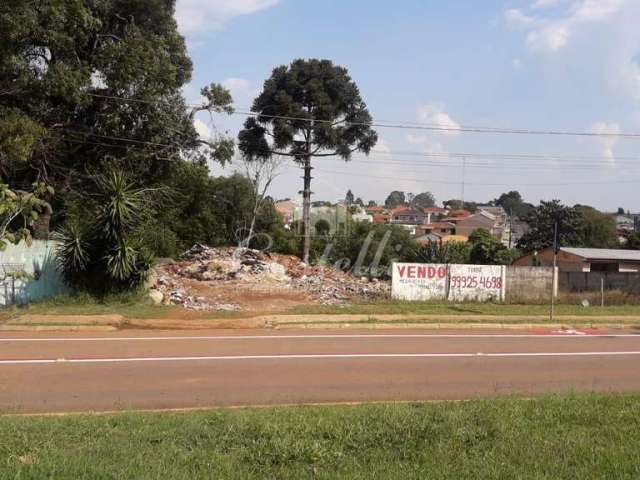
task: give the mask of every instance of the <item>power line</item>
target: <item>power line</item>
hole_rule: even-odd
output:
[[[126,145],[74,139],[66,137],[63,140],[75,143],[116,148],[128,149],[136,147],[141,149],[148,145],[155,146],[171,147],[172,146],[151,142],[144,142],[122,137],[93,134],[84,132],[76,132],[86,136],[92,135],[109,139],[116,141],[133,142],[133,144]],[[377,160],[367,157],[359,157],[355,156],[350,160],[365,162],[371,164],[409,166],[414,169],[421,168],[450,168],[459,169],[460,165],[443,162],[429,161],[421,161]],[[487,163],[469,163],[467,160],[466,167],[469,168],[487,170],[495,170],[519,172],[524,170],[547,171],[556,171],[566,169],[575,169],[570,165],[545,166],[533,165],[494,165]],[[591,165],[587,166],[579,165],[575,165],[584,170],[601,170],[605,166]],[[154,154],[154,158],[160,160],[175,161],[175,158],[164,157]],[[339,158],[323,157],[322,161],[329,161],[344,162]],[[471,154],[466,154],[464,158],[473,158]],[[69,132],[77,133],[70,130]]]
[[[249,111],[236,110],[233,114],[248,116],[259,118],[263,118],[316,123],[334,125],[357,126],[364,126],[410,130],[443,131],[449,132],[470,133],[512,134],[527,135],[540,135],[613,138],[640,139],[640,134],[611,133],[601,132],[584,132],[549,130],[517,129],[512,128],[492,127],[466,126],[462,125],[455,127],[442,124],[423,124],[415,122],[381,122],[377,121],[367,122],[336,122],[328,120],[322,120],[300,117],[272,115]]]
[[[60,129],[63,131],[70,133],[107,139],[132,143],[141,145],[152,146],[156,146],[166,148],[175,148],[180,146],[178,145],[171,145],[139,140],[116,136],[106,135],[99,134],[95,133],[69,129]]]
[[[474,163],[466,161],[466,166],[469,168],[494,170],[511,171],[555,171],[570,170],[577,173],[576,170],[593,171],[599,171],[607,168],[606,164],[590,164],[586,165],[578,164],[546,165],[522,164],[501,165],[488,162],[480,163]],[[369,164],[394,165],[407,166],[413,168],[452,168],[459,169],[462,163],[440,162],[428,160],[420,161],[408,161],[391,159],[389,160],[379,160],[369,157],[358,157],[354,156],[347,162],[339,158],[324,157],[320,161],[333,161],[341,163],[361,162]],[[640,168],[640,163],[639,165],[627,167],[626,170],[636,168]],[[467,159],[474,157],[465,157]],[[458,159],[451,159],[457,161]]]
[[[600,185],[636,183],[640,182],[640,179],[636,179],[632,180],[627,180],[603,182],[585,182],[541,183],[520,183],[516,182],[502,183],[464,182],[468,185],[489,186],[513,186],[517,185],[522,186],[546,186],[544,187],[557,186],[584,185]],[[408,181],[420,181],[420,178],[406,178],[394,176],[380,176],[368,174],[364,174],[345,172],[334,171],[316,168],[316,171],[327,173],[337,174],[347,176],[354,176],[390,180],[388,179]],[[450,181],[430,178],[427,182],[441,184],[460,185],[461,181]]]
[[[473,163],[466,160],[466,167],[474,169],[491,170],[512,171],[516,172],[526,170],[543,171],[541,170],[556,171],[577,167],[583,170],[602,170],[606,165],[598,164],[584,165],[580,164],[546,165],[547,166],[525,164],[507,165],[493,165],[489,163]],[[109,140],[126,142],[130,145],[123,145],[100,142],[81,141],[65,138],[69,141],[107,147],[128,149],[132,147],[144,148],[146,146],[169,148],[175,148],[179,146],[137,140],[118,136],[97,134],[75,130],[66,129],[67,133],[78,134],[87,137],[92,136]],[[361,157],[355,156],[350,160],[357,161],[363,161],[368,163],[388,165],[407,165],[413,168],[428,168],[432,167],[445,168],[458,168],[460,166],[449,162],[423,161],[414,161],[388,160],[378,161],[369,157]],[[477,155],[481,158],[492,158],[487,154],[480,154],[464,153],[449,154],[406,152],[420,156],[442,158],[449,160],[474,159]],[[338,158],[324,157],[322,161],[344,161]],[[153,158],[175,161],[175,159],[159,156],[155,153]],[[503,155],[502,160],[509,158]],[[518,156],[529,157],[524,154]],[[639,168],[639,163],[635,162]]]
[[[264,114],[246,109],[237,109],[231,114],[270,119],[275,119],[302,122],[313,122],[317,124],[323,124],[353,126],[366,126],[384,128],[415,130],[438,131],[470,133],[505,134],[563,136],[589,137],[635,139],[640,139],[640,134],[636,133],[592,132],[582,132],[565,130],[537,129],[525,129],[463,125],[455,126],[444,124],[431,124],[409,121],[394,121],[372,120],[372,122],[339,122],[303,117]],[[172,104],[171,102],[160,100],[147,100],[88,93],[95,97],[129,102],[153,104]],[[198,104],[189,104],[184,105],[195,108],[202,108],[206,105]]]
[[[371,153],[372,156],[378,155],[395,156],[407,156],[451,159],[460,158],[470,158],[498,160],[535,160],[548,161],[571,160],[579,160],[581,165],[585,164],[584,160],[598,160],[599,164],[605,161],[609,161],[610,157],[586,155],[541,154],[511,154],[456,152],[427,152],[398,150],[388,151],[378,151],[374,149]],[[615,163],[622,163],[619,161],[629,161],[629,163],[640,164],[640,157],[620,156],[616,156]]]

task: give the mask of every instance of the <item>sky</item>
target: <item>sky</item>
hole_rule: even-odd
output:
[[[455,127],[468,126],[585,133],[640,134],[640,0],[397,0],[393,2],[370,0],[177,0],[176,17],[194,63],[193,81],[184,88],[188,101],[199,102],[199,89],[212,82],[222,83],[232,92],[237,110],[248,109],[273,69],[299,58],[326,58],[347,68],[375,120]],[[615,136],[528,135],[378,128],[379,142],[369,158],[357,153],[349,163],[336,159],[316,159],[313,183],[314,199],[335,201],[344,197],[348,189],[361,199],[383,201],[390,191],[433,192],[439,202],[452,198],[486,202],[509,190],[519,190],[528,202],[559,199],[568,204],[588,204],[604,210],[640,210],[640,138]],[[207,138],[225,133],[235,137],[246,117],[202,114],[195,120],[199,133]],[[302,185],[301,172],[293,163],[285,163],[269,194],[276,198],[297,197]],[[237,160],[229,167],[212,166],[213,175],[226,174],[241,166]]]

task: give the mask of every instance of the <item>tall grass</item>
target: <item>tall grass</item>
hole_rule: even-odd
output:
[[[428,478],[449,479],[502,478],[507,479],[640,479],[640,396],[581,395],[530,400],[504,399],[451,403],[225,410],[176,414],[125,414],[100,416],[40,417],[0,417],[0,478],[107,479],[232,479],[241,478],[316,479]]]

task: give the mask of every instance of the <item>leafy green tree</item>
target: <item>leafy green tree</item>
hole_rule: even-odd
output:
[[[354,204],[360,206],[360,207],[364,207],[364,203],[362,199],[362,198],[358,197],[355,201]]]
[[[478,209],[478,204],[475,202],[463,202],[460,200],[455,199],[451,199],[443,202],[443,206],[448,209],[453,211],[454,210],[466,210],[472,213],[476,212]]]
[[[270,78],[265,82],[262,93],[254,100],[253,109],[259,115],[248,119],[239,135],[239,149],[247,159],[269,158],[273,155],[289,156],[304,167],[303,210],[304,236],[302,255],[303,261],[308,262],[311,243],[311,228],[310,219],[312,158],[337,156],[349,161],[353,152],[360,151],[368,154],[375,145],[378,137],[371,127],[372,118],[355,84],[345,68],[336,66],[330,61],[314,59],[306,60],[298,59],[290,65],[275,68]]]
[[[466,242],[451,241],[446,243],[436,242],[429,242],[422,246],[417,252],[416,257],[416,261],[423,263],[461,264],[468,264],[470,261],[470,255],[471,245]]]
[[[377,206],[377,202],[374,200],[369,200],[367,204],[367,206],[371,207],[373,206]]]
[[[580,232],[581,240],[580,244],[584,247],[595,248],[614,248],[619,245],[615,220],[609,215],[601,212],[592,207],[586,206],[578,205],[575,207],[581,215],[581,225]]]
[[[554,235],[555,225],[557,225],[558,246],[581,246],[583,240],[581,235],[582,219],[581,213],[578,209],[564,205],[558,200],[552,201],[543,201],[527,216],[525,220],[529,227],[529,231],[524,234],[518,242],[518,248],[524,252],[539,251],[554,245]]]
[[[8,185],[0,183],[0,251],[5,250],[8,243],[16,244],[23,240],[30,244],[31,240],[31,232],[30,228],[38,219],[41,212],[45,209],[48,204],[44,198],[53,194],[53,189],[42,182],[34,184],[29,192],[11,190]]]
[[[395,261],[414,261],[418,245],[408,232],[400,227],[388,225],[375,225],[368,222],[355,222],[348,235],[334,235],[314,242],[312,252],[314,262],[323,262],[359,276],[384,277],[388,275],[391,265]]]
[[[430,208],[435,206],[435,199],[434,195],[430,192],[424,192],[414,196],[411,205],[415,207],[424,208]]]
[[[623,207],[619,207],[617,210],[617,214],[620,215],[624,215],[625,213],[625,209]]]
[[[625,249],[636,250],[640,250],[640,232],[630,232],[625,235],[626,244],[625,242],[624,247]]]
[[[503,265],[512,265],[514,261],[522,256],[521,252],[517,249],[513,248],[505,248],[497,252],[495,256],[495,260],[496,264]]]
[[[354,204],[355,200],[354,201],[355,198],[351,190],[349,189],[345,197],[345,199],[347,206],[350,206]]]
[[[250,179],[243,175],[237,174],[226,177],[211,177],[206,166],[184,162],[176,165],[170,180],[167,185],[169,200],[165,202],[157,217],[152,218],[150,223],[144,226],[145,242],[158,256],[175,257],[196,243],[201,243],[213,246],[234,245],[246,238],[246,233],[254,218],[256,191]],[[255,219],[254,234],[249,246],[253,248],[269,244],[269,238],[273,239],[273,249],[292,255],[292,244],[297,245],[294,234],[284,228],[283,220],[276,210],[272,199],[266,197],[260,204]]]
[[[495,238],[487,229],[480,228],[473,231],[469,236],[468,240],[471,247],[470,254],[470,260],[472,264],[489,265],[499,264],[498,255],[507,248]]]
[[[531,204],[525,203],[521,195],[518,191],[510,191],[510,192],[501,194],[499,198],[490,203],[503,207],[507,214],[522,218],[527,216],[535,207]]]
[[[405,193],[400,191],[392,191],[388,196],[385,201],[385,208],[394,208],[398,206],[406,203]]]
[[[330,223],[327,220],[323,219],[319,219],[315,224],[315,231],[317,235],[324,236],[329,234],[331,227]]]
[[[161,181],[169,175],[173,164],[185,158],[198,162],[229,160],[233,152],[230,140],[214,141],[200,138],[193,125],[194,116],[199,110],[230,113],[231,96],[217,84],[201,90],[206,101],[199,109],[188,108],[180,90],[190,80],[192,67],[183,39],[176,29],[173,0],[99,1],[77,0],[4,0],[0,6],[0,165],[4,181],[13,189],[25,189],[34,182],[44,180],[55,188],[54,209],[61,221],[74,194],[93,189],[91,177],[114,168],[126,171],[137,182],[145,185]]]

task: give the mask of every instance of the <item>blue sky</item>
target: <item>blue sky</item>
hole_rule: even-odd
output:
[[[348,68],[375,119],[456,126],[460,125],[607,133],[640,133],[640,3],[636,0],[459,0],[455,1],[399,0],[392,3],[373,0],[177,0],[177,17],[182,33],[186,36],[194,65],[193,81],[184,91],[190,101],[198,101],[199,87],[215,81],[230,87],[238,108],[247,108],[274,67],[302,57],[327,58]],[[640,210],[640,196],[635,192],[640,184],[640,140],[611,137],[580,137],[428,132],[379,128],[380,143],[370,159],[358,158],[349,163],[320,159],[316,164],[313,187],[316,198],[333,200],[343,197],[348,188],[365,200],[382,200],[391,189],[411,192],[432,191],[440,201],[462,196],[463,158],[465,153],[465,199],[487,201],[510,189],[519,189],[528,201],[557,198],[569,203],[590,204],[600,208]],[[235,135],[244,119],[240,116],[211,118],[203,114],[196,125],[204,136],[220,131]],[[301,187],[300,172],[289,163],[275,182],[271,194],[279,198],[296,196]],[[535,157],[505,158],[523,154]]]

